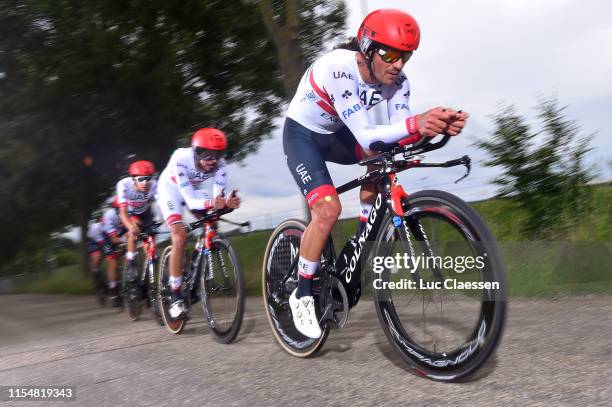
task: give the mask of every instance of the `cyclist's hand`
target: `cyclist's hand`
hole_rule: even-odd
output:
[[[466,125],[466,121],[469,116],[469,114],[465,112],[461,111],[452,111],[451,118],[448,122],[448,129],[446,132],[447,135],[455,136],[459,134]]]
[[[220,195],[218,195],[213,201],[213,208],[216,209],[221,209],[225,207],[225,198]]]
[[[419,133],[424,136],[430,137],[434,137],[440,134],[445,134],[449,129],[449,123],[454,122],[457,112],[452,109],[437,107],[416,116],[418,117],[417,122]]]
[[[238,196],[234,196],[227,199],[227,207],[234,209],[238,208],[240,205],[240,199]]]

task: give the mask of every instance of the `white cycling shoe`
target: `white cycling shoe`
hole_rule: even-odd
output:
[[[299,299],[296,298],[297,287],[292,293],[289,299],[290,308],[291,308],[294,325],[300,333],[310,338],[316,339],[321,337],[322,333],[316,316],[315,309],[314,298],[311,296],[304,296]]]
[[[173,302],[170,306],[168,310],[169,316],[173,319],[180,319],[185,317],[187,310],[184,302],[181,298],[180,300]]]

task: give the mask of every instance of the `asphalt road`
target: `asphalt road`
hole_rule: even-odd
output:
[[[496,357],[477,380],[456,384],[438,383],[412,375],[394,353],[380,328],[371,303],[364,301],[352,311],[348,325],[341,331],[333,331],[319,356],[311,359],[298,359],[287,354],[275,343],[259,299],[249,299],[242,331],[235,344],[220,345],[209,336],[200,308],[181,335],[171,335],[146,313],[142,321],[130,322],[125,314],[98,307],[90,297],[33,295],[0,296],[0,385],[51,385],[76,386],[76,402],[0,402],[0,406],[53,405],[155,405],[250,405],[471,405],[612,405],[612,296],[575,297],[550,300],[511,301],[507,330]]]

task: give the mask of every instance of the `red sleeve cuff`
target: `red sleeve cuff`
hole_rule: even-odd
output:
[[[406,126],[408,134],[408,137],[401,139],[398,143],[402,146],[415,143],[421,138],[421,134],[419,133],[417,121],[418,116],[411,116],[406,119]]]

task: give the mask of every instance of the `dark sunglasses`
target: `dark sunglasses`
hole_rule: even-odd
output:
[[[140,183],[148,182],[151,181],[152,177],[150,176],[139,176],[134,178],[136,179],[135,180]]]
[[[213,150],[196,147],[194,152],[197,159],[207,161],[218,160],[223,157],[224,153],[223,151],[219,150]]]
[[[394,63],[400,59],[405,63],[410,59],[413,54],[413,51],[401,51],[393,49],[385,48],[378,48],[378,53],[383,61],[386,63]]]

